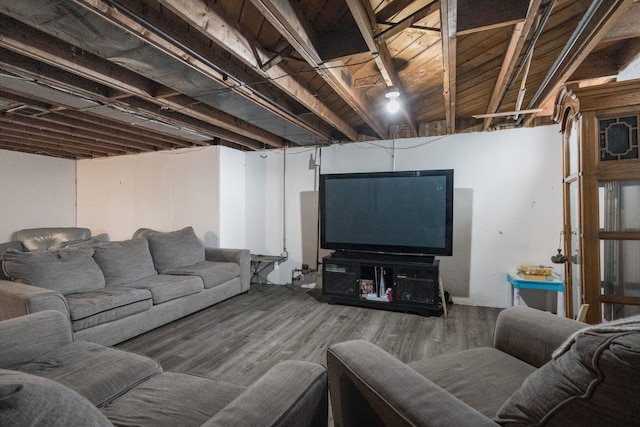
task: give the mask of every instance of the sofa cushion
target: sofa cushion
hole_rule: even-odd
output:
[[[0,369],[0,426],[41,426],[63,427],[108,426],[112,425],[100,411],[86,399],[74,391],[54,381],[20,372]]]
[[[165,233],[157,232],[149,234],[147,238],[156,270],[161,274],[165,274],[167,270],[178,267],[187,266],[192,265],[205,260],[205,255],[204,246],[197,237],[192,227],[187,227],[181,230]]]
[[[243,392],[245,388],[227,383],[197,376],[170,372],[166,372],[156,377],[152,378],[129,392],[101,410],[115,425],[182,426],[199,426],[227,405]]]
[[[58,382],[77,392],[95,405],[99,406],[107,403],[142,382],[162,372],[160,364],[151,358],[126,351],[103,346],[92,342],[78,341],[60,347],[39,357],[33,361],[20,367],[20,371],[39,376]]]
[[[483,347],[447,354],[410,363],[408,365],[433,382],[486,416],[493,417],[501,406],[515,391],[519,389],[525,379],[535,371],[534,367],[508,354],[490,347]]]
[[[199,277],[193,276],[155,275],[126,285],[132,288],[146,289],[151,293],[154,306],[155,305],[177,298],[201,292],[204,288],[202,280]]]
[[[94,246],[94,258],[105,276],[106,286],[117,286],[124,285],[151,276],[157,275],[149,249],[148,243],[146,239],[134,239],[118,242],[112,242],[99,244]]]
[[[238,263],[226,262],[201,261],[192,265],[172,268],[166,270],[164,274],[181,275],[188,275],[200,277],[204,283],[204,288],[211,288],[224,283],[234,278],[239,277],[240,273],[240,269]]]
[[[3,256],[3,267],[6,273],[12,280],[57,291],[65,295],[99,289],[105,287],[105,278],[92,256],[94,251],[88,247],[79,247],[49,251],[23,252],[8,249]]]
[[[115,320],[148,310],[152,305],[151,293],[145,289],[138,289],[119,287],[111,287],[94,291],[72,294],[66,296],[73,328],[74,332],[103,323]]]
[[[622,321],[588,327],[575,334],[555,353],[553,359],[528,377],[520,389],[498,411],[496,421],[508,426],[541,425],[614,425],[618,426],[637,425],[638,419],[637,398],[640,394],[640,315]]]

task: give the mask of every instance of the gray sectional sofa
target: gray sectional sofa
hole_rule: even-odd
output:
[[[67,316],[58,311],[47,310],[0,322],[0,426],[43,425],[57,427],[129,425],[144,426],[287,426],[314,427],[327,426],[328,406],[326,369],[322,365],[301,361],[284,361],[274,366],[248,388],[206,377],[164,371],[159,363],[145,356],[85,341],[74,341]]]
[[[246,249],[205,248],[190,226],[181,230],[166,233],[147,230],[142,238],[111,242],[84,235],[70,242],[51,244],[51,235],[38,239],[30,232],[28,242],[22,241],[24,248],[14,246],[5,250],[3,257],[3,272],[10,280],[0,280],[0,320],[46,310],[57,310],[67,315],[70,320],[74,340],[90,341],[105,345],[113,345],[140,334],[249,290],[250,284],[250,254]],[[25,251],[24,249],[39,248],[44,241],[48,250]]]

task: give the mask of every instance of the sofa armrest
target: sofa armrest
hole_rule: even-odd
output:
[[[41,355],[67,344],[73,342],[70,321],[66,315],[58,311],[47,310],[36,313],[0,321],[0,369],[17,369],[21,366],[32,361]]]
[[[0,320],[8,319],[45,310],[54,310],[62,312],[68,317],[69,312],[66,300],[62,294],[58,292],[44,288],[15,282],[0,280]]]
[[[556,315],[549,312],[539,310],[524,306],[515,306],[503,310],[498,317],[494,334],[493,347],[509,354],[529,364],[538,368],[550,360],[554,350],[575,332],[588,325],[584,323]]]
[[[370,342],[359,340],[333,344],[327,351],[327,363],[329,375],[329,388],[335,425],[345,427],[365,425],[410,426],[454,426],[458,425],[489,426],[498,426],[493,421],[461,401],[397,359]]]
[[[328,423],[327,371],[323,366],[315,363],[299,361],[285,361],[279,363],[202,426],[236,426],[251,427],[274,426],[326,427]]]
[[[250,259],[251,261],[250,251],[247,249],[214,248],[213,248],[207,247],[205,249],[205,258],[207,261],[228,262],[234,262],[238,264],[240,268],[240,275],[241,287],[243,291],[248,291],[250,287],[250,281],[251,277],[250,270]]]

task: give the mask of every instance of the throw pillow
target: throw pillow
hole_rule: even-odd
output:
[[[15,281],[60,292],[64,295],[103,288],[105,284],[105,278],[92,256],[94,252],[93,248],[85,247],[48,251],[22,252],[14,250],[7,250],[3,257],[3,266],[6,275]]]
[[[587,327],[570,337],[556,352],[551,360],[527,378],[520,389],[499,409],[495,421],[505,426],[566,425],[614,425],[618,426],[637,425],[637,398],[640,394],[640,315],[631,318],[605,324]]]
[[[192,265],[205,260],[205,254],[204,245],[197,237],[192,227],[187,227],[181,230],[164,233],[157,232],[147,235],[150,250],[156,270],[162,274],[167,271],[174,268]]]
[[[94,246],[94,254],[93,256],[104,275],[107,286],[118,286],[130,283],[150,276],[157,275],[149,249],[149,245],[146,239],[132,239],[127,241],[103,243]]]
[[[76,392],[56,382],[36,376],[20,372],[0,369],[0,425],[7,426],[45,425],[50,426],[112,426],[109,420],[93,405],[86,399]]]

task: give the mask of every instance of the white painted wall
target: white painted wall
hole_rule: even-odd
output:
[[[0,242],[5,242],[11,240],[14,232],[20,229],[57,226],[62,227],[76,227],[76,162],[72,160],[0,150],[0,180],[2,184],[2,201],[0,205]]]
[[[334,145],[322,149],[322,173],[378,171],[449,168],[455,169],[455,187],[471,195],[471,252],[468,266],[459,266],[442,258],[445,289],[447,269],[468,268],[470,280],[468,296],[453,299],[458,303],[500,307],[507,307],[510,302],[510,289],[505,278],[506,272],[514,270],[521,264],[549,264],[549,257],[555,253],[562,224],[561,150],[559,125],[538,128],[455,135],[446,137],[407,139],[392,141]],[[289,260],[268,276],[275,283],[288,283],[293,268],[299,268],[302,261],[302,236],[310,226],[302,227],[300,202],[302,194],[317,189],[317,176],[309,161],[315,150],[307,148],[247,153],[246,204],[246,243],[253,253],[280,254],[284,247],[282,242],[285,235]],[[283,212],[283,170],[286,170],[285,201]],[[286,169],[282,168],[286,152]],[[283,231],[283,214],[287,225]]]
[[[220,195],[219,210],[220,214],[219,218],[219,244],[209,246],[231,248],[245,248],[245,226],[246,222],[245,211],[245,157],[244,152],[225,147],[220,147],[219,174],[219,187]]]
[[[77,161],[78,177],[78,221],[91,229],[94,234],[107,232],[113,240],[129,239],[138,228],[146,227],[163,231],[170,231],[193,225],[196,234],[209,246],[217,246],[220,233],[220,147],[203,147],[100,159],[83,160]]]
[[[314,162],[317,152],[315,148],[294,148],[245,153],[224,147],[209,147],[75,162],[11,152],[0,152],[0,173],[5,183],[5,197],[12,202],[2,206],[2,232],[7,240],[16,229],[41,226],[87,226],[95,233],[108,232],[113,240],[128,239],[139,226],[169,231],[192,225],[209,246],[246,247],[254,253],[273,254],[288,253],[289,259],[268,277],[277,284],[290,282],[291,270],[309,262],[309,242],[316,238],[316,223],[307,206],[315,199],[319,171]],[[505,273],[524,263],[546,264],[556,249],[562,218],[560,127],[550,127],[391,141],[337,145],[321,149],[322,173],[353,171],[378,171],[444,168],[454,168],[456,193],[470,195],[470,254],[467,267],[454,257],[442,260],[445,284],[448,272],[465,267],[469,269],[469,296],[453,298],[458,303],[503,307],[509,305],[510,290],[504,278]],[[74,209],[76,168],[77,172],[77,215]]]

